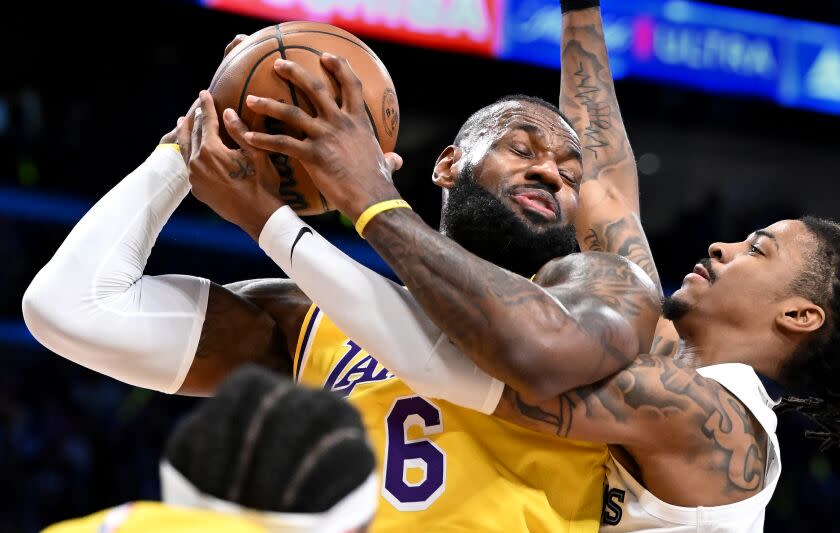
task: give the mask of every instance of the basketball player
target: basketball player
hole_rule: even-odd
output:
[[[807,217],[799,221],[783,221],[757,231],[742,243],[711,245],[709,258],[701,261],[668,303],[660,329],[662,346],[677,346],[679,330],[685,347],[676,357],[642,354],[631,367],[599,383],[541,402],[529,402],[523,391],[537,397],[547,390],[516,377],[517,361],[491,347],[515,338],[526,338],[530,331],[514,325],[480,328],[482,348],[465,342],[465,351],[477,365],[511,384],[495,414],[525,426],[570,437],[611,443],[610,484],[604,516],[604,530],[731,531],[761,531],[765,507],[779,478],[780,462],[772,403],[754,370],[786,384],[820,383],[834,345],[836,317],[833,287],[840,268],[840,225]],[[364,234],[406,282],[434,322],[455,341],[461,334],[463,312],[454,294],[467,294],[482,282],[461,279],[447,298],[440,297],[440,280],[494,273],[487,265],[464,258],[404,209],[384,210],[365,221],[370,206],[397,199],[399,195],[366,156],[340,169],[328,163],[349,146],[353,154],[372,154],[376,145],[348,125],[364,123],[365,117],[345,110],[329,110],[344,115],[333,121],[327,111],[315,119],[292,114],[284,105],[258,100],[263,111],[309,131],[309,139],[301,143],[281,136],[243,135],[257,146],[295,152],[327,198],[354,219],[363,220]],[[252,195],[235,199],[226,180],[206,180],[204,197],[221,213],[258,232],[261,246],[319,303],[337,318],[342,311],[331,306],[347,288],[324,273],[337,267],[344,259],[314,237],[292,241],[307,228],[285,207],[265,218],[245,206],[254,204]],[[592,9],[564,16],[566,31],[574,35],[600,28],[598,12]],[[304,73],[292,65],[280,65],[279,72],[315,100],[319,93]],[[535,280],[551,287],[572,274],[562,267],[568,259],[544,267]],[[390,288],[370,274],[359,285],[376,288],[369,297],[354,291],[354,301],[377,301]],[[344,87],[353,85],[343,63],[334,62],[334,72]],[[644,234],[624,228],[625,240],[643,244]],[[508,293],[500,286],[493,295],[503,306]],[[386,357],[386,344],[371,342],[380,358]],[[407,317],[390,308],[387,315],[395,322]],[[368,326],[358,322],[351,332],[360,337]],[[440,396],[462,404],[456,390]],[[334,282],[318,288],[307,277]],[[562,357],[562,348],[547,346],[545,351]],[[619,222],[633,211],[614,210]],[[464,368],[464,382],[468,382],[471,370]],[[829,387],[822,385],[817,391],[827,395]],[[237,119],[229,113],[228,124],[233,126]],[[404,362],[388,361],[392,369]],[[305,262],[296,268],[291,260]],[[408,373],[398,372],[408,383]],[[817,276],[809,271],[817,264]]]
[[[423,314],[403,293],[365,307],[346,302],[355,319],[367,317],[388,332],[381,337],[429,360],[425,368],[442,370],[420,376],[421,382],[404,383],[366,349],[370,339],[350,339],[293,283],[282,280],[244,282],[224,288],[189,276],[143,276],[143,270],[157,234],[190,188],[184,158],[194,154],[189,171],[198,175],[236,156],[245,165],[224,175],[238,178],[244,192],[278,179],[266,157],[244,160],[242,153],[226,150],[209,125],[190,138],[190,115],[150,158],[91,209],[31,285],[24,298],[24,316],[33,334],[52,350],[90,368],[138,386],[168,392],[211,394],[220,380],[245,361],[292,373],[298,381],[338,391],[359,407],[382,471],[381,502],[374,529],[596,531],[600,518],[606,447],[537,434],[460,406],[426,400],[412,388],[432,398],[455,390],[461,405],[489,414],[495,409],[504,386],[480,370],[456,382],[442,380],[450,366],[468,362],[431,321],[412,333],[371,313],[395,308]],[[445,150],[436,167],[435,182],[451,191],[446,205],[445,232],[511,270],[530,275],[550,258],[569,254],[575,247],[572,229],[581,178],[580,140],[554,106],[529,97],[512,97],[479,111],[467,123],[455,144]],[[535,402],[554,392],[594,382],[619,370],[650,343],[659,310],[654,286],[639,268],[616,255],[593,254],[572,259],[565,269],[579,268],[585,275],[559,283],[552,293],[495,266],[496,277],[516,291],[519,308],[471,297],[464,333],[478,340],[485,335],[474,327],[476,308],[495,324],[514,324],[536,334],[487,347],[530,358],[547,345],[565,346],[563,359],[576,362],[559,372],[558,351],[529,361],[530,379],[541,377],[547,389],[527,398]],[[482,131],[528,145],[538,135],[550,150],[531,160],[502,145],[487,146]],[[203,94],[198,124],[214,114],[208,94]],[[489,223],[501,248],[485,243]],[[469,160],[473,169],[459,179],[461,167]],[[255,204],[249,207],[259,213],[270,206]],[[325,68],[337,67],[335,60],[325,59]],[[300,245],[307,244],[307,231],[300,233]],[[293,257],[303,265],[305,254]]]
[[[177,425],[169,439],[160,467],[163,503],[137,502],[122,505],[84,518],[66,521],[46,529],[44,533],[163,532],[197,532],[267,533],[318,532],[346,533],[366,531],[376,509],[378,494],[374,455],[367,442],[359,415],[350,405],[325,392],[298,387],[264,369],[249,365],[238,370],[220,386],[215,397],[202,404]]]

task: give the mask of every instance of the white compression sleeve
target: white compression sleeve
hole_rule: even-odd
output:
[[[426,315],[420,306],[406,289],[359,264],[339,250],[299,219],[292,209],[287,206],[274,212],[259,236],[259,245],[339,327],[418,394],[447,401],[489,414],[495,410],[505,385],[483,372],[451,342]]]
[[[169,393],[179,390],[194,357],[205,316],[209,291],[209,280],[179,275],[143,276],[143,270],[159,232],[190,189],[186,166],[180,154],[170,146],[159,146],[147,160],[112,189],[80,220],[50,261],[35,277],[23,297],[23,316],[32,334],[47,348],[81,365],[133,385]]]

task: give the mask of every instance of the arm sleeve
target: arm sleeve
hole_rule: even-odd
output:
[[[35,338],[52,351],[83,366],[133,385],[169,393],[177,392],[183,382],[195,355],[207,307],[209,280],[181,275],[145,276],[143,271],[157,237],[164,225],[190,189],[185,162],[173,145],[162,145],[142,164],[105,195],[77,224],[49,262],[36,276],[25,293],[22,304],[24,320]]]
[[[428,317],[406,289],[355,262],[300,220],[291,208],[285,206],[274,213],[262,231],[259,240],[260,246],[339,327],[420,395],[443,399],[459,405],[489,414],[495,410],[503,392],[504,384],[483,372],[451,342]]]

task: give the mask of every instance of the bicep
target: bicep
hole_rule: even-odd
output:
[[[569,316],[563,327],[544,328],[542,337],[546,339],[546,366],[554,370],[540,370],[547,381],[545,388],[546,396],[552,397],[575,388],[597,382],[629,366],[640,353],[644,353],[650,348],[660,309],[655,286],[636,264],[614,254],[588,252],[552,261],[541,270],[535,279],[563,304]]]
[[[255,295],[248,291],[250,283],[244,282],[229,286],[211,285],[208,299],[207,310],[194,360],[179,393],[190,395],[211,395],[218,384],[229,374],[243,364],[252,363],[267,367],[287,374],[291,368],[291,359],[286,338],[287,334],[272,314],[280,307],[289,315],[301,314],[298,307],[287,304],[285,296],[286,291]]]

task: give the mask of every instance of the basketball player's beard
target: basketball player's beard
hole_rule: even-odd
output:
[[[474,254],[499,266],[529,278],[551,259],[567,255],[577,251],[574,225],[552,226],[541,230],[535,229],[522,220],[498,198],[474,181],[471,166],[467,165],[461,172],[457,181],[450,190],[446,208],[442,216],[446,235]]]
[[[666,320],[677,321],[681,319],[692,310],[692,306],[686,302],[672,296],[662,298],[662,315]],[[717,276],[715,268],[713,267],[711,258],[702,258],[696,263],[703,266],[708,274],[709,278],[709,284],[712,285],[717,282]]]
[[[662,316],[667,320],[678,321],[691,311],[692,307],[687,303],[672,296],[667,296],[662,299]]]

